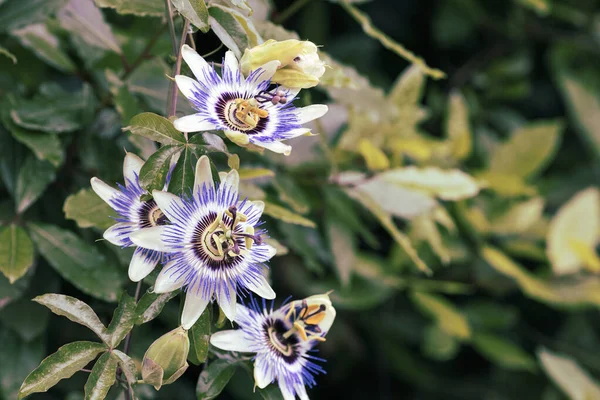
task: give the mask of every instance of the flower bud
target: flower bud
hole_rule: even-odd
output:
[[[160,337],[152,343],[144,355],[142,369],[142,377],[145,383],[151,384],[158,390],[163,385],[172,383],[180,377],[188,367],[187,359],[189,351],[190,345],[187,331],[180,327]]]
[[[277,60],[282,64],[274,75],[271,81],[290,88],[309,88],[315,86],[319,83],[319,78],[325,73],[325,63],[318,58],[317,47],[313,42],[291,39],[282,41],[269,40],[251,49],[246,49],[243,56],[240,61],[242,72],[246,76],[252,71],[260,67],[270,61]]]

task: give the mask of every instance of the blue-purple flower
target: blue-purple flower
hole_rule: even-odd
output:
[[[312,296],[302,300],[291,302],[276,310],[268,309],[264,301],[262,308],[254,298],[248,308],[238,304],[235,320],[240,329],[217,332],[211,336],[211,344],[223,350],[256,353],[254,369],[255,385],[262,389],[276,380],[285,400],[294,400],[297,395],[302,400],[309,400],[305,386],[311,387],[316,384],[314,375],[324,372],[323,368],[314,361],[324,361],[310,354],[315,345],[325,340],[325,336],[333,323],[336,313],[327,294]]]
[[[153,196],[160,209],[169,218],[170,224],[151,227],[137,231],[131,236],[131,240],[137,245],[169,254],[170,260],[158,275],[154,288],[156,293],[164,293],[183,288],[187,291],[181,319],[182,326],[188,330],[201,315],[210,301],[214,298],[230,321],[235,317],[237,294],[252,291],[264,298],[271,299],[276,296],[264,275],[265,263],[275,255],[275,249],[263,242],[266,232],[260,228],[264,203],[258,201],[240,200],[238,194],[239,176],[235,169],[228,173],[216,188],[213,182],[209,159],[204,155],[197,162],[193,191],[190,195],[179,197],[164,191],[154,191]]]
[[[133,153],[127,153],[124,160],[123,171],[125,185],[117,184],[119,188],[113,188],[94,176],[91,180],[91,186],[98,196],[104,200],[118,214],[117,223],[104,232],[103,237],[111,243],[123,247],[135,246],[130,238],[133,233],[141,229],[154,226],[164,225],[168,220],[158,207],[155,200],[141,201],[140,197],[147,192],[141,187],[138,179],[140,170],[145,162]],[[129,266],[129,278],[136,282],[146,277],[156,266],[163,256],[161,252],[139,247],[135,251]]]
[[[280,65],[280,61],[271,61],[250,72],[246,78],[240,72],[239,63],[232,52],[228,51],[223,60],[221,77],[204,59],[185,44],[182,48],[182,56],[194,74],[197,80],[181,75],[175,77],[179,89],[191,103],[198,113],[180,118],[174,121],[174,126],[179,130],[185,132],[193,132],[211,130],[222,130],[231,140],[240,145],[245,146],[250,144],[288,155],[292,147],[280,141],[311,133],[309,129],[302,127],[303,124],[322,116],[327,112],[327,105],[312,105],[298,109],[293,105],[293,101],[299,90],[280,87],[271,87],[271,79]]]

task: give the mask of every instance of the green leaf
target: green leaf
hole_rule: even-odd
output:
[[[310,209],[310,203],[305,192],[298,186],[292,178],[279,173],[272,183],[278,193],[278,196],[281,201],[291,207],[292,210],[301,214],[306,214]]]
[[[471,330],[466,317],[449,302],[442,297],[423,292],[413,292],[410,297],[415,304],[425,313],[429,315],[436,320],[440,329],[449,335],[461,340],[468,340],[471,336]]]
[[[112,352],[107,352],[100,357],[95,364],[91,372],[85,385],[85,400],[100,400],[104,399],[115,382],[118,359]]]
[[[600,398],[600,386],[587,371],[580,367],[576,361],[569,357],[556,354],[546,349],[541,348],[537,353],[543,368],[561,390],[572,400],[590,400]]]
[[[83,341],[66,344],[57,350],[58,351],[44,359],[38,367],[27,376],[20,389],[18,398],[21,399],[33,393],[45,392],[62,380],[70,377],[97,357],[98,354],[108,349],[103,345],[98,343]]]
[[[46,353],[44,348],[44,344],[42,340],[35,340],[30,342],[26,342],[22,340],[14,333],[6,329],[0,329],[0,363],[0,393],[3,399],[17,399],[19,388],[27,376],[40,362]]]
[[[29,25],[21,29],[13,31],[11,34],[19,40],[23,46],[29,49],[38,57],[47,63],[64,72],[70,72],[75,71],[76,67],[69,57],[61,47],[58,37],[49,31],[45,23],[39,23],[37,24]]]
[[[275,204],[269,202],[265,202],[264,214],[287,223],[299,225],[308,227],[315,228],[316,226],[314,222],[303,217],[285,208]]]
[[[91,189],[81,189],[78,193],[69,195],[65,201],[63,208],[66,219],[74,220],[80,228],[96,227],[104,230],[115,224],[115,220],[110,216],[116,216],[115,212]]]
[[[2,55],[8,58],[15,64],[17,63],[17,59],[16,56],[3,47],[0,46],[0,55]]]
[[[82,291],[94,297],[108,301],[116,301],[123,283],[123,277],[116,265],[108,263],[105,257],[93,246],[87,243],[71,232],[52,225],[38,223],[38,224],[29,223],[28,228],[31,236],[39,251],[55,270],[65,279]]]
[[[196,365],[199,365],[205,362],[208,356],[209,343],[211,332],[211,308],[207,307],[196,323],[192,327],[189,334],[190,342],[190,351],[188,357],[189,361]]]
[[[18,333],[21,338],[27,342],[30,342],[46,331],[48,324],[50,313],[44,308],[39,306],[28,299],[20,299],[5,307],[0,314],[0,321],[6,326]]]
[[[593,186],[577,193],[565,204],[561,207],[550,222],[546,240],[547,245],[546,252],[552,266],[554,273],[560,275],[578,272],[585,261],[581,256],[582,255],[578,250],[578,246],[594,250],[600,239],[600,191]]]
[[[73,92],[68,92],[54,84],[49,84],[42,87],[40,92],[36,97],[31,100],[19,100],[10,111],[10,115],[15,124],[29,130],[36,130],[53,133],[59,133],[70,132],[79,129],[82,125],[84,114],[89,111],[88,107],[94,107],[90,102],[94,99],[90,96],[91,90],[90,85],[84,85],[81,91]]]
[[[472,145],[472,133],[469,124],[468,112],[466,102],[463,96],[458,92],[452,92],[449,99],[449,107],[446,131],[450,145],[452,156],[459,161],[464,160],[471,153]]]
[[[196,391],[197,400],[208,400],[215,399],[223,390],[233,375],[238,364],[226,359],[216,359],[205,367],[198,380]]]
[[[342,285],[349,285],[353,267],[356,261],[356,238],[355,234],[336,218],[329,216],[325,220],[325,225],[330,247],[334,258],[337,275]]]
[[[67,0],[24,0],[22,1],[9,1],[0,5],[0,32],[11,31],[17,28],[37,22],[46,20],[51,15],[60,9],[63,5],[67,3]]]
[[[62,27],[85,42],[88,45],[102,49],[115,51],[118,55],[123,53],[110,27],[105,21],[103,16],[92,0],[71,0],[68,5],[61,10],[58,14],[58,19]]]
[[[165,8],[164,1],[158,0],[95,0],[96,5],[99,7],[106,7],[115,9],[120,14],[131,14],[139,16],[151,16],[160,17],[164,16]]]
[[[150,112],[147,112],[137,115],[132,118],[127,127],[123,128],[123,130],[127,130],[134,134],[146,137],[150,139],[166,145],[172,145],[185,144],[186,140],[183,133],[175,129],[172,122],[166,118]]]
[[[111,338],[106,329],[92,308],[82,301],[70,296],[59,294],[54,294],[50,293],[35,297],[33,301],[45,306],[58,315],[67,317],[69,320],[87,327],[91,330],[103,341],[108,344]]]
[[[153,154],[144,164],[140,171],[139,179],[140,185],[150,193],[155,189],[159,190],[163,189],[170,166],[171,158],[183,150],[183,146],[165,145]]]
[[[489,169],[493,172],[505,174],[513,174],[525,178],[531,177],[542,171],[551,160],[559,145],[563,126],[562,122],[552,121],[543,121],[529,124],[513,132],[509,140],[496,148],[492,153],[489,162]]]
[[[210,28],[208,18],[209,20],[209,12],[204,0],[171,0],[177,10],[194,25],[204,33],[208,32]]]
[[[28,157],[20,168],[16,186],[15,199],[16,213],[21,214],[37,201],[49,185],[55,180],[56,176],[54,167],[48,162],[39,160],[32,155]]]
[[[278,386],[276,385],[270,385],[263,389],[257,388],[256,387],[256,391],[261,395],[264,400],[284,400],[283,396]]]
[[[110,341],[108,343],[111,348],[116,348],[119,344],[132,329],[135,323],[135,314],[136,304],[134,299],[124,292],[121,296],[117,307],[114,312],[113,317],[106,331]]]
[[[135,362],[126,354],[118,350],[114,349],[113,348],[112,352],[118,359],[119,366],[123,372],[127,381],[132,384],[137,382],[137,368]]]
[[[209,23],[213,31],[225,46],[231,50],[235,54],[238,59],[240,59],[244,50],[251,47],[247,33],[241,22],[236,18],[234,10],[217,5],[212,5],[209,9]]]
[[[477,333],[472,339],[472,343],[476,350],[490,361],[505,369],[514,370],[524,370],[534,372],[538,369],[535,359],[523,350],[511,342],[501,337],[490,334]]]
[[[433,324],[425,328],[423,340],[421,347],[423,354],[432,359],[442,361],[447,361],[455,357],[460,348],[460,343],[454,336],[450,335],[444,331],[437,325]]]
[[[33,244],[26,231],[22,227],[12,224],[0,230],[0,270],[9,280],[11,284],[24,275],[33,264],[34,260],[34,251]]]
[[[193,153],[190,147],[186,146],[179,158],[175,167],[171,175],[171,179],[168,187],[170,192],[176,195],[188,194],[192,192],[195,177],[194,174],[194,158]]]
[[[173,291],[165,294],[148,293],[144,294],[137,304],[135,312],[136,316],[136,321],[134,322],[138,325],[143,324],[152,320],[158,316],[162,311],[166,303],[171,299],[177,295],[177,291]]]

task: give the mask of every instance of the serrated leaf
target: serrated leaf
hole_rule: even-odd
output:
[[[175,8],[194,25],[204,33],[208,32],[210,28],[208,19],[209,17],[209,12],[204,0],[171,0]]]
[[[29,25],[21,29],[11,32],[21,43],[25,47],[33,51],[36,56],[47,63],[64,72],[69,72],[74,71],[76,67],[69,57],[61,47],[58,37],[48,30],[47,25],[42,22],[37,24]]]
[[[126,354],[116,349],[113,349],[112,352],[118,359],[118,363],[128,383],[133,384],[137,382],[137,368],[135,362]]]
[[[10,52],[5,48],[1,46],[0,47],[0,55],[2,55],[8,58],[15,64],[17,63],[17,59],[15,55]]]
[[[583,246],[594,249],[600,238],[600,192],[597,188],[593,187],[579,192],[560,208],[551,221],[546,240],[547,245],[546,252],[552,266],[554,273],[560,275],[578,272],[584,262],[578,254],[577,249],[573,247],[573,242],[579,243],[575,246]]]
[[[19,28],[23,26],[45,20],[61,8],[68,0],[24,0],[22,1],[8,1],[0,6],[0,32],[9,31]]]
[[[65,201],[63,208],[66,219],[74,220],[80,228],[96,227],[100,229],[106,229],[115,224],[115,220],[110,216],[115,216],[115,212],[91,189],[81,189],[78,193],[69,195]]]
[[[31,223],[27,226],[31,236],[38,250],[55,270],[65,279],[84,292],[94,297],[108,301],[116,301],[123,283],[123,277],[116,265],[110,264],[97,248],[87,243],[71,232],[52,225],[39,223],[35,224]]]
[[[514,370],[524,370],[534,372],[538,369],[534,358],[523,350],[511,342],[499,336],[481,333],[478,333],[472,337],[472,343],[476,350],[490,361],[505,369]]]
[[[30,155],[21,166],[17,180],[15,195],[15,205],[17,214],[21,214],[37,201],[49,185],[55,180],[56,176],[54,167],[48,162],[39,160],[32,155]]]
[[[205,367],[200,376],[196,388],[196,395],[198,400],[208,400],[215,399],[223,390],[235,372],[237,365],[236,363],[226,359],[216,359]]]
[[[108,343],[111,348],[116,348],[119,344],[131,330],[135,323],[135,314],[136,304],[134,299],[124,292],[121,296],[117,307],[114,312],[113,317],[106,331],[106,334],[109,339]]]
[[[135,312],[136,314],[136,324],[139,325],[150,321],[158,316],[168,301],[177,295],[177,291],[176,291],[163,294],[149,293],[144,294],[137,304]]]
[[[14,224],[10,224],[0,230],[0,270],[9,280],[11,284],[13,283],[25,274],[33,264],[34,260],[34,251],[33,244],[26,231],[21,227]]]
[[[116,39],[111,30],[110,26],[106,23],[102,14],[95,4],[93,0],[70,0],[67,6],[62,9],[58,15],[58,19],[64,29],[83,40],[87,45],[107,50],[111,50],[119,54],[123,53]]]
[[[492,152],[489,163],[489,167],[490,171],[504,174],[513,174],[525,178],[533,176],[541,171],[549,163],[558,147],[563,127],[562,123],[555,121],[543,121],[532,123],[514,131],[511,135],[509,140],[500,145]]]
[[[88,378],[84,388],[85,390],[85,400],[103,400],[116,380],[116,374],[118,359],[112,352],[107,352],[100,357],[96,362]]]
[[[209,9],[209,24],[215,34],[221,41],[228,48],[240,59],[244,50],[248,48],[252,47],[249,43],[248,35],[243,25],[234,15],[234,11],[228,8],[216,5],[212,5]]]
[[[189,334],[190,344],[190,350],[188,358],[193,364],[198,365],[206,361],[209,353],[209,343],[211,332],[211,308],[208,306],[198,320],[192,327]]]
[[[169,185],[169,192],[170,192],[176,195],[188,194],[192,192],[195,177],[194,174],[194,157],[190,148],[186,146],[184,150],[183,150],[171,175],[171,179]]]
[[[70,296],[59,294],[54,294],[50,293],[35,297],[33,301],[45,306],[51,310],[55,314],[67,317],[69,320],[87,327],[91,330],[103,341],[108,344],[110,339],[105,327],[91,307],[82,301]]]
[[[466,103],[464,97],[458,92],[454,92],[450,94],[449,103],[449,107],[447,123],[447,134],[450,145],[451,153],[454,158],[459,161],[464,160],[470,154],[472,147],[472,133],[469,124],[468,112]]]
[[[70,377],[84,367],[99,354],[108,349],[103,345],[98,343],[83,341],[66,344],[59,348],[56,352],[44,359],[38,367],[27,376],[19,391],[19,400],[33,393],[45,392],[62,380]]]
[[[185,144],[186,140],[183,133],[175,129],[172,122],[166,118],[150,112],[146,112],[137,115],[132,118],[128,126],[122,129],[129,131],[134,134],[146,137],[150,139],[166,145],[178,145]]]
[[[165,184],[170,167],[171,158],[183,150],[183,146],[165,145],[153,154],[144,164],[140,171],[139,179],[140,185],[150,193],[155,189],[162,190]]]
[[[544,370],[552,379],[559,388],[572,400],[590,400],[600,398],[600,386],[590,375],[587,371],[580,367],[576,361],[569,357],[556,354],[543,348],[538,351],[538,357]]]
[[[450,303],[442,297],[423,292],[413,292],[410,297],[413,301],[421,310],[429,315],[437,321],[439,328],[448,334],[461,340],[467,340],[471,338],[471,329],[465,316]]]
[[[287,223],[299,225],[313,228],[317,227],[315,223],[285,208],[275,204],[269,202],[265,202],[264,214]]]

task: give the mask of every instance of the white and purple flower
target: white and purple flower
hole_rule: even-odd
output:
[[[211,336],[211,344],[223,350],[256,353],[254,369],[255,385],[262,389],[276,380],[285,400],[294,400],[297,395],[302,400],[309,400],[305,386],[311,387],[316,384],[314,375],[324,372],[323,368],[313,361],[324,361],[310,354],[310,352],[316,344],[323,341],[335,318],[336,312],[327,294],[308,297],[299,301],[293,301],[276,310],[268,309],[264,301],[262,308],[256,300],[252,298],[249,309],[239,304],[234,321],[239,325],[239,329],[217,332]]]
[[[141,201],[140,197],[147,193],[139,184],[139,172],[145,162],[134,153],[127,153],[124,160],[123,171],[125,185],[117,184],[119,188],[113,188],[94,176],[91,180],[91,186],[98,196],[108,204],[119,216],[115,219],[119,222],[112,226],[104,232],[103,237],[111,243],[123,247],[130,247],[135,246],[130,237],[133,233],[141,229],[166,224],[168,220],[158,207],[155,200]],[[151,272],[162,259],[164,255],[161,252],[139,247],[134,252],[128,271],[129,277],[134,282],[142,280]]]
[[[198,112],[175,120],[174,127],[183,132],[193,132],[211,130],[223,130],[232,141],[243,146],[250,144],[288,155],[292,147],[280,141],[311,133],[309,129],[302,127],[304,123],[311,121],[324,115],[328,109],[326,105],[312,105],[297,109],[292,103],[299,90],[281,87],[271,88],[271,79],[280,65],[280,61],[271,61],[250,72],[245,79],[240,71],[239,63],[232,52],[228,51],[224,57],[221,77],[204,59],[188,46],[184,45],[181,50],[183,58],[194,74],[197,80],[181,75],[175,77],[178,87]]]
[[[232,321],[236,313],[237,294],[252,291],[264,298],[273,299],[276,295],[264,277],[263,264],[275,255],[275,249],[262,241],[266,231],[259,228],[264,203],[257,201],[239,200],[238,194],[239,176],[235,169],[228,173],[217,188],[213,182],[209,159],[205,155],[197,161],[194,186],[191,195],[180,197],[164,191],[154,191],[153,196],[157,204],[170,221],[167,225],[149,227],[135,232],[130,239],[137,245],[169,254],[170,260],[158,275],[153,292],[166,293],[183,287],[187,292],[181,320],[182,326],[187,330],[194,324],[214,297],[227,317]]]

